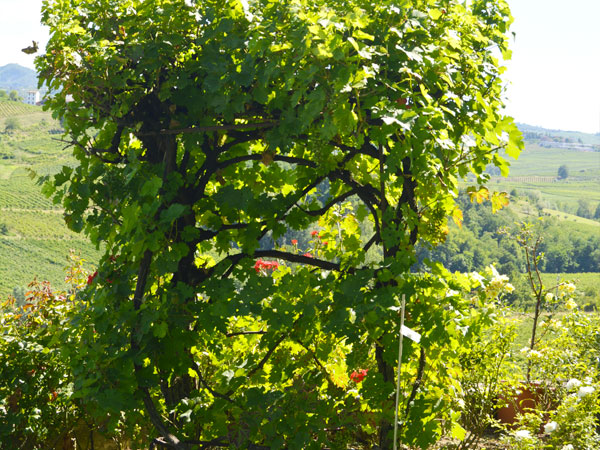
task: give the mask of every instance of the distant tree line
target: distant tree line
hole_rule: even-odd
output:
[[[12,89],[9,93],[5,90],[0,89],[0,101],[2,100],[15,101],[22,101],[22,97],[20,97],[17,91]]]
[[[467,196],[460,195],[459,202],[463,211],[463,223],[461,228],[452,224],[446,242],[434,248],[420,247],[418,253],[420,263],[426,258],[438,260],[451,270],[465,272],[479,270],[493,263],[501,273],[513,276],[525,272],[525,260],[521,249],[514,239],[507,237],[502,229],[514,227],[515,223],[524,220],[508,208],[493,215],[489,204],[471,203]],[[543,272],[555,273],[600,272],[600,235],[597,231],[588,229],[571,222],[559,220],[553,217],[545,217],[540,226],[540,232],[544,238],[540,249],[545,254],[539,266]]]

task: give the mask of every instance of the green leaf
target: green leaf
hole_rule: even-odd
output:
[[[466,431],[459,423],[455,422],[452,423],[451,431],[450,433],[453,438],[459,440],[459,441],[463,441],[466,435]]]
[[[157,195],[159,190],[162,185],[162,179],[156,176],[153,176],[143,184],[140,194],[146,196],[146,195],[154,197]]]
[[[443,12],[437,9],[430,9],[428,12],[429,16],[435,21],[436,21],[442,16]]]
[[[174,204],[170,205],[168,209],[162,212],[160,218],[161,223],[171,223],[178,218],[185,212],[186,208],[183,204]]]
[[[165,322],[158,322],[160,323],[156,324],[152,327],[153,335],[158,338],[160,339],[165,337],[167,333],[168,329],[168,324]]]

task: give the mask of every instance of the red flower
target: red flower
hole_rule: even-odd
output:
[[[310,258],[314,257],[309,253],[305,253],[303,256]]]
[[[350,378],[357,384],[363,381],[368,372],[368,369],[359,369],[358,373],[356,370],[351,373]]]
[[[327,246],[328,242],[329,241],[324,241],[323,244],[325,246]]]
[[[311,232],[311,236],[314,237],[318,235],[318,231],[315,230]]]
[[[260,259],[258,260],[257,260],[254,266],[255,271],[260,274],[261,270],[274,270],[278,268],[279,267],[279,263],[275,261],[267,261]]]
[[[98,274],[98,271],[95,271],[93,274],[88,276],[87,284],[90,285],[91,285],[93,281]]]
[[[298,240],[294,239],[291,240],[292,245],[296,246],[298,244]]]

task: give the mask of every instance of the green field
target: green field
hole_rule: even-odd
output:
[[[584,218],[557,210],[547,208],[543,208],[542,212],[546,215],[560,219],[562,219],[581,224],[592,226],[596,226],[600,227],[600,221]]]
[[[594,178],[600,181],[600,152],[595,152],[550,148],[545,148],[538,145],[527,142],[526,147],[517,160],[509,158],[510,166],[510,177],[535,176],[548,176],[557,177],[558,169],[563,164],[567,166],[569,170],[569,178],[575,179],[584,178]]]
[[[535,143],[527,142],[526,147],[517,160],[508,157],[510,164],[510,175],[506,178],[493,176],[489,186],[495,190],[515,193],[519,196],[526,196],[545,209],[545,213],[573,221],[582,222],[573,216],[582,200],[588,201],[592,214],[600,203],[600,152],[581,151],[541,147]],[[562,165],[566,165],[569,172],[569,178],[562,180],[557,179],[558,169]],[[595,135],[589,139],[595,142]]]

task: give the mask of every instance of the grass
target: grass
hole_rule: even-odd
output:
[[[510,166],[510,177],[539,176],[547,176],[556,177],[558,173],[558,168],[562,165],[567,165],[570,178],[596,178],[600,177],[600,152],[588,152],[564,149],[544,148],[536,144],[527,143],[526,147],[517,160],[509,158]]]
[[[571,207],[577,207],[580,199],[584,199],[581,193],[585,192],[585,198],[593,208],[600,202],[600,189],[598,188],[600,180],[576,181],[570,181],[549,183],[541,182],[524,182],[504,181],[499,179],[491,186],[496,190],[501,190],[511,192],[514,188],[519,196],[525,195],[551,205],[561,205]]]
[[[550,208],[542,208],[541,211],[544,216],[554,217],[558,220],[577,224],[591,231],[596,230],[600,225],[600,221],[592,219],[583,218],[573,214]],[[540,216],[540,211],[525,198],[511,198],[510,207],[523,220],[534,220]]]
[[[583,224],[600,227],[600,222],[591,219],[583,218],[578,216],[553,209],[543,208],[543,213],[546,215],[570,221],[576,223]]]

